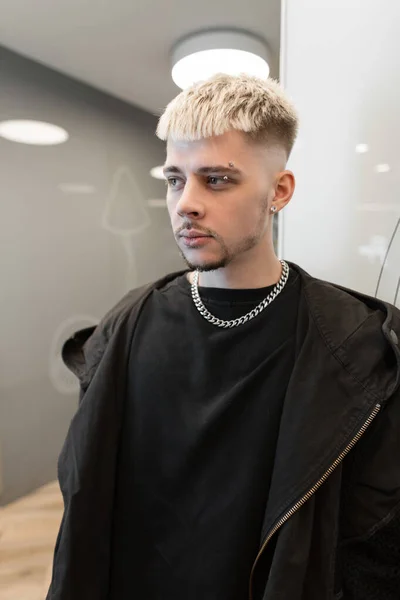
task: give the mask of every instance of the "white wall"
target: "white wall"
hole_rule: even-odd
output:
[[[283,0],[281,80],[299,109],[301,123],[299,139],[289,164],[297,178],[297,190],[291,204],[280,218],[280,252],[287,259],[296,262],[315,275],[382,298],[400,305],[400,224],[400,1],[394,0]],[[363,154],[355,152],[357,144],[367,144],[370,150]],[[378,165],[389,165],[390,172],[377,172]]]

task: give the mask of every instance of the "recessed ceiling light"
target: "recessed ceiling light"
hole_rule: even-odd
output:
[[[178,87],[183,89],[198,81],[205,80],[218,73],[224,73],[232,75],[238,75],[242,73],[266,79],[269,75],[269,52],[266,44],[256,37],[245,32],[222,30],[218,31],[208,31],[195,34],[184,39],[175,46],[172,56],[172,78]]]
[[[165,177],[163,171],[164,166],[155,166],[157,167],[153,167],[150,171],[150,175],[154,178],[162,180],[165,180]]]
[[[385,163],[381,164],[379,164],[375,166],[375,171],[378,173],[386,173],[390,171],[391,169],[389,165]]]
[[[60,144],[68,140],[69,136],[66,130],[56,125],[44,122],[28,120],[7,120],[0,123],[0,136],[10,141],[33,145],[53,145]]]
[[[356,145],[356,152],[359,153],[366,153],[369,151],[369,147],[368,145],[364,143],[361,143]]]

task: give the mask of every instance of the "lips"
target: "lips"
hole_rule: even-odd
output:
[[[194,249],[203,247],[208,244],[212,240],[212,236],[207,235],[202,232],[194,230],[184,230],[180,235],[186,247]]]
[[[195,230],[191,230],[189,231],[185,230],[179,235],[182,237],[192,239],[196,238],[196,239],[200,238],[211,237],[211,236]]]

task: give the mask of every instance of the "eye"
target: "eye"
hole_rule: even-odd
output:
[[[225,185],[232,182],[229,178],[228,176],[209,176],[208,179],[208,183],[214,186],[220,184]]]
[[[165,182],[168,187],[173,188],[178,188],[181,182],[181,180],[179,178],[175,177],[169,177]]]

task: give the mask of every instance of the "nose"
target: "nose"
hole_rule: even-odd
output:
[[[201,198],[201,192],[194,182],[187,181],[176,205],[176,212],[181,218],[188,217],[192,219],[201,219],[204,215],[205,210],[204,203]]]

